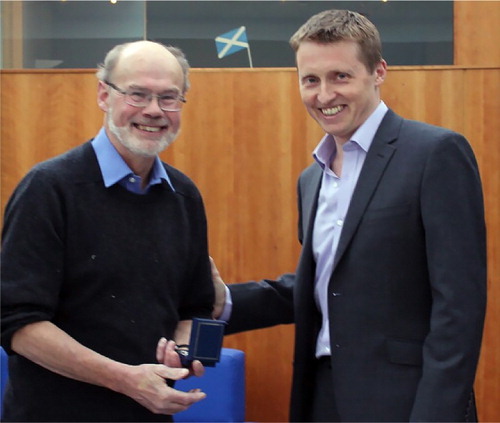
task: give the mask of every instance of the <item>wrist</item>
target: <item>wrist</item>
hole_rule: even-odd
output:
[[[129,383],[133,378],[133,371],[136,366],[134,366],[114,361],[111,361],[110,365],[107,367],[106,376],[103,382],[103,386],[109,389],[122,394],[127,394],[127,387]]]

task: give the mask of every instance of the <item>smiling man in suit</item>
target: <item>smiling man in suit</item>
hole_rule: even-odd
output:
[[[284,275],[275,281],[266,280],[225,286],[213,266],[217,295],[216,316],[229,320],[228,333],[287,323],[296,323],[293,382],[290,421],[464,421],[476,419],[473,385],[481,342],[486,300],[486,246],[482,190],[477,164],[470,146],[463,136],[449,130],[404,119],[389,109],[380,98],[380,87],[386,77],[387,65],[382,57],[380,37],[374,25],[362,15],[351,11],[329,10],[313,16],[291,37],[290,44],[295,49],[301,97],[309,113],[327,133],[313,152],[315,162],[301,174],[298,185],[299,234],[302,250],[296,273]]]

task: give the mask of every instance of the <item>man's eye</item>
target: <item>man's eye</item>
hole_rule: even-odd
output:
[[[310,76],[312,77],[307,77],[303,79],[304,84],[309,85],[309,84],[313,84],[317,82],[317,78]]]
[[[178,96],[173,94],[168,94],[160,97],[160,100],[163,101],[173,101],[177,100]]]
[[[132,98],[135,100],[145,100],[148,96],[149,95],[143,92],[130,92],[129,94],[131,98]]]

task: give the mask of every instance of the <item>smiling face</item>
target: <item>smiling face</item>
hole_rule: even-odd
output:
[[[344,143],[348,141],[352,135],[363,123],[377,107],[380,101],[379,87],[384,81],[387,69],[385,61],[381,60],[376,66],[374,71],[370,72],[360,59],[358,45],[353,41],[342,41],[330,43],[320,43],[312,41],[303,41],[298,48],[296,55],[300,89],[302,100],[309,114],[318,122],[325,132],[335,137],[337,142]]]
[[[104,126],[111,141],[120,153],[125,157],[132,155],[147,157],[153,157],[162,151],[173,142],[179,132],[181,119],[181,112],[170,112],[161,110],[155,97],[146,107],[137,107],[127,104],[125,96],[101,81],[98,90],[98,104],[106,113]],[[147,42],[139,42],[132,45],[123,51],[117,65],[112,74],[111,82],[122,91],[136,91],[145,92],[161,95],[171,93],[182,93],[184,78],[182,70],[176,58],[169,52],[161,46]]]

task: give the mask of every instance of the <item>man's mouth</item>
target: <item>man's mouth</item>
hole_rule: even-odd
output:
[[[167,128],[167,126],[151,126],[136,124],[133,125],[138,129],[142,131],[150,132],[152,133],[159,132],[162,130]]]
[[[339,106],[336,106],[328,108],[321,108],[319,109],[323,115],[328,116],[333,116],[341,112],[347,106],[341,105],[337,105]]]

